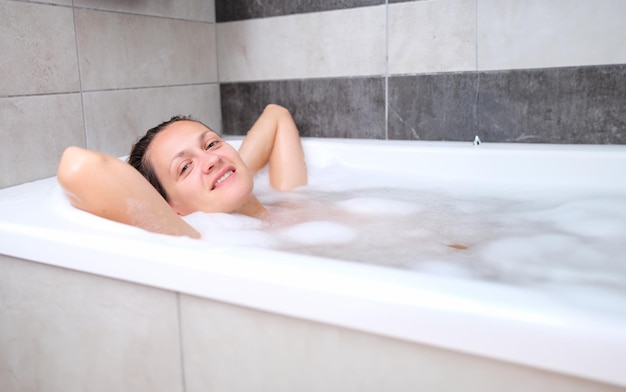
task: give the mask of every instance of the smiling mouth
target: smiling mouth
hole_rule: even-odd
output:
[[[234,170],[229,170],[226,172],[219,178],[217,180],[213,186],[212,190],[219,186],[219,185],[225,181],[233,174],[234,174]]]

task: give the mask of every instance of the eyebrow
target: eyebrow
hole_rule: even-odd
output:
[[[186,155],[187,153],[187,149],[184,149],[180,151],[171,159],[170,164],[170,172],[174,171],[174,174],[176,174],[176,170],[174,170],[174,161]],[[197,138],[197,140],[198,144],[202,144],[202,143],[206,137],[207,134],[212,133],[214,133],[210,130],[206,130],[201,133]]]

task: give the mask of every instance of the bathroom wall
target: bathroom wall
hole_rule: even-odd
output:
[[[62,151],[69,145],[83,146],[119,156],[128,154],[132,142],[149,128],[176,114],[190,114],[219,130],[221,126],[219,87],[217,81],[215,8],[213,0],[167,0],[143,1],[77,0],[48,0],[44,2],[0,0],[0,78],[0,188],[54,175]]]
[[[79,145],[120,156],[128,153],[130,145],[142,132],[175,114],[190,114],[224,133],[243,134],[266,104],[274,101],[290,108],[304,136],[361,137],[382,139],[471,140],[477,134],[485,141],[577,143],[626,143],[626,32],[620,24],[626,5],[622,0],[577,1],[557,0],[546,1],[448,0],[399,1],[370,0],[308,1],[272,0],[235,2],[226,0],[158,0],[154,1],[56,0],[38,1],[0,0],[0,75],[0,188],[54,175],[62,150],[69,145]]]
[[[312,136],[423,140],[472,140],[477,134],[486,142],[597,143],[626,143],[626,32],[623,26],[626,4],[623,0],[547,0],[450,0],[397,1],[369,0],[296,2],[289,0],[241,1],[216,0],[218,58],[224,131],[230,133],[244,133],[267,102],[277,102],[290,108],[303,135]]]

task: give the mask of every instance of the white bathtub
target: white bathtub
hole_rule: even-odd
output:
[[[626,309],[623,301],[603,309],[588,309],[524,286],[458,278],[246,247],[209,247],[202,241],[158,235],[98,218],[71,208],[64,199],[55,177],[0,190],[0,254],[103,276],[274,313],[460,352],[626,388]],[[338,165],[361,176],[363,180],[381,178],[378,174],[391,169],[394,177],[417,183],[438,183],[445,187],[459,185],[488,190],[496,186],[527,192],[535,190],[561,192],[568,191],[602,193],[626,197],[626,146],[581,146],[482,144],[443,142],[405,142],[358,140],[304,139],[306,155],[312,171]],[[616,258],[626,259],[623,254],[615,254]]]

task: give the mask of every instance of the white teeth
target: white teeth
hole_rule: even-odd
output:
[[[218,185],[224,181],[233,174],[233,171],[231,170],[222,175],[216,182],[216,185]]]

